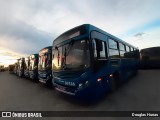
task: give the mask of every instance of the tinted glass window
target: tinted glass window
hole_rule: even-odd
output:
[[[74,41],[70,43],[60,46],[56,47],[53,52],[54,53],[53,62],[52,60],[53,65],[52,63],[53,67],[52,65],[53,70],[57,71],[60,70],[68,70],[79,69],[83,69],[89,67],[90,63],[90,57],[89,50],[88,45],[89,47],[89,41],[87,40],[77,40],[79,41]]]
[[[105,43],[101,41],[102,43],[102,50],[100,52],[100,58],[106,58],[105,45]]]
[[[124,56],[125,52],[126,51],[120,51],[120,57],[123,57],[121,58],[126,57]]]
[[[111,39],[109,39],[109,48],[116,49],[118,49],[117,44],[117,42]]]
[[[119,49],[123,51],[125,51],[125,47],[124,44],[120,43],[119,44]]]
[[[110,58],[119,58],[119,51],[114,49],[109,49]]]
[[[70,30],[64,33],[57,38],[55,38],[57,39],[53,41],[53,46],[55,46],[60,43],[72,38],[75,37],[82,35],[86,33],[86,29],[85,26],[82,25],[82,26],[77,27]]]
[[[134,50],[131,46],[131,51],[135,51]]]
[[[95,39],[94,41],[93,39],[94,47],[94,57],[98,59],[106,59],[106,49],[105,51],[106,46],[105,42],[97,39]]]
[[[129,52],[130,52],[130,47],[128,46],[126,46],[126,51]]]

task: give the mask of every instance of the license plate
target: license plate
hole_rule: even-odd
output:
[[[59,86],[56,87],[59,89],[65,91],[65,87]]]

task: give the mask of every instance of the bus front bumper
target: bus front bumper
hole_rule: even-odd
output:
[[[91,86],[86,87],[82,89],[78,89],[75,87],[69,87],[63,86],[55,83],[53,84],[56,90],[63,93],[74,96],[80,96],[78,97],[85,96],[91,94],[92,91]]]

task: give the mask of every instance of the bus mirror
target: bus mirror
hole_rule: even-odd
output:
[[[96,40],[97,48],[98,51],[102,51],[103,49],[102,50],[103,45],[102,47],[102,42],[100,40]]]

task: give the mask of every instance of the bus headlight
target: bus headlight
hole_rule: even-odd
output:
[[[78,88],[82,88],[83,84],[81,82],[78,86]]]
[[[85,81],[84,83],[79,83],[78,88],[79,89],[86,87],[89,83],[89,81]]]
[[[90,82],[88,81],[86,81],[85,84],[86,85]]]

